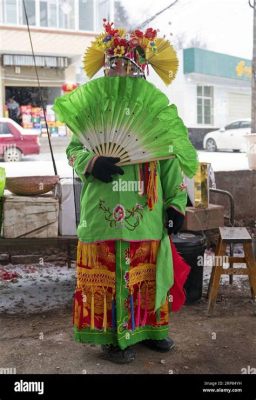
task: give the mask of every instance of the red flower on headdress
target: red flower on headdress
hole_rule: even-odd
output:
[[[151,40],[155,39],[156,35],[157,35],[157,31],[151,28],[148,28],[145,33],[145,37],[149,39],[153,39]]]
[[[114,40],[114,46],[117,47],[115,46],[120,46],[127,47],[128,45],[128,43],[126,39],[118,37],[115,37]]]
[[[143,36],[143,32],[139,30],[135,30],[134,33],[138,38],[142,38]]]
[[[108,35],[114,36],[114,35],[119,32],[118,31],[117,29],[113,29],[113,23],[114,25],[113,21],[112,23],[107,22],[107,20],[105,19],[103,19],[103,25],[105,30]]]

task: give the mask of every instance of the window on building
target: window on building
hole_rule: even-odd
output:
[[[74,0],[65,0],[59,2],[59,28],[66,29],[75,29],[75,19],[74,4]]]
[[[111,19],[110,11],[114,0],[24,0],[30,26],[37,26],[53,28],[88,31],[102,31],[102,22],[103,18]],[[26,25],[26,19],[23,4],[23,0],[0,0],[0,22],[18,25]]]
[[[103,19],[103,18],[110,19],[110,5],[111,1],[109,0],[96,0],[96,24],[95,29],[98,31],[102,31]]]
[[[47,27],[48,25],[48,12],[47,1],[43,0],[45,1],[40,1],[40,26]]]
[[[25,5],[28,18],[28,21],[31,26],[36,25],[36,7],[35,0],[24,0]],[[23,0],[22,2],[20,2],[21,11],[20,15],[21,17],[21,21],[19,22],[23,25],[26,25],[27,22],[26,21],[25,13],[23,4]]]
[[[208,124],[212,125],[213,123],[213,87],[211,86],[197,86],[197,123],[200,124]]]
[[[57,6],[56,1],[52,1],[54,2],[48,3],[48,26],[51,27],[57,27]]]
[[[94,0],[79,0],[79,30],[85,30],[85,31],[89,30],[93,30],[94,22]]]
[[[5,2],[1,2],[2,4],[2,21],[8,24],[16,24],[17,22],[17,0],[6,0]]]
[[[58,26],[57,21],[57,4],[56,0],[40,0],[40,26],[45,27],[56,27]]]

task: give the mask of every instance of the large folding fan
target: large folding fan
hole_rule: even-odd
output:
[[[85,148],[95,154],[120,158],[119,165],[132,164],[177,157],[185,174],[191,178],[195,173],[197,166],[197,159],[196,152],[189,140],[187,130],[179,116],[175,105],[170,105],[167,97],[152,84],[140,78],[128,77],[103,77],[91,81],[79,87],[71,93],[56,99],[54,108],[59,117],[79,139]]]

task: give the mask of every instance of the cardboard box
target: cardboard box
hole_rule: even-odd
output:
[[[204,208],[186,207],[186,211],[185,220],[182,228],[183,230],[198,231],[213,229],[217,228],[224,225],[224,206],[218,205],[209,204],[209,208]]]

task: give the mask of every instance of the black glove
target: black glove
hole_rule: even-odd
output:
[[[96,178],[102,181],[107,183],[112,181],[112,175],[117,174],[123,175],[124,173],[123,169],[118,166],[114,165],[121,160],[118,158],[101,156],[96,159],[96,160],[92,169],[91,174]]]
[[[175,209],[171,207],[166,210],[167,214],[167,223],[168,235],[171,235],[172,233],[176,234],[181,228],[183,224],[185,216]]]

